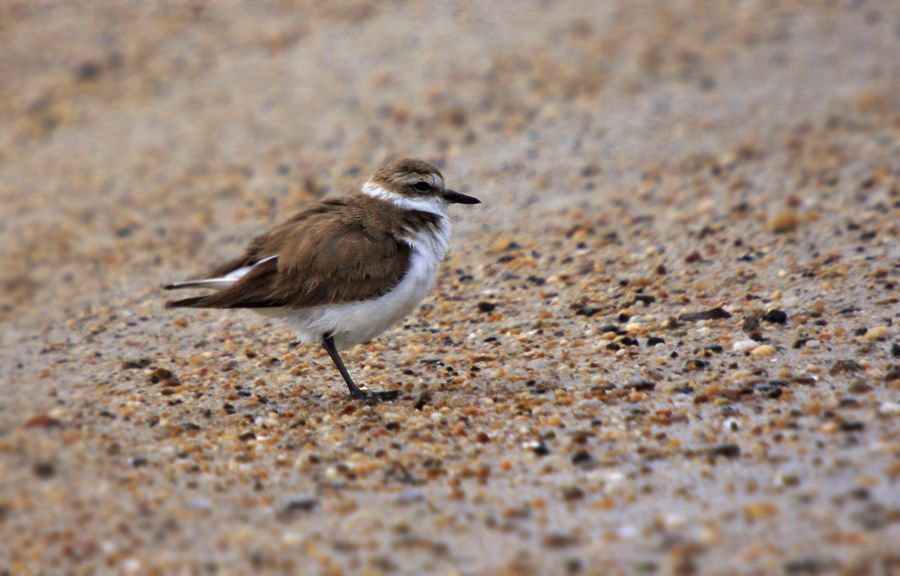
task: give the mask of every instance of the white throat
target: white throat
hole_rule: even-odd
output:
[[[446,203],[440,197],[420,198],[411,198],[386,190],[380,186],[371,182],[366,182],[363,186],[361,191],[368,196],[389,202],[404,209],[421,211],[435,214],[446,218],[448,215]]]

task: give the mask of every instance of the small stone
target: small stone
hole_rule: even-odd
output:
[[[860,371],[862,368],[860,364],[854,360],[850,359],[846,360],[842,360],[836,361],[830,369],[829,374],[833,376],[845,373],[851,373]]]
[[[632,335],[637,334],[641,334],[645,329],[642,324],[636,322],[632,322],[625,326],[625,331]]]
[[[808,575],[826,573],[829,569],[830,565],[821,559],[813,558],[800,558],[786,561],[783,567],[786,574]]]
[[[722,456],[728,458],[736,458],[740,456],[741,450],[737,444],[729,443],[714,446],[708,450],[708,454],[712,456]]]
[[[887,415],[900,415],[900,402],[885,401],[880,404],[879,409],[879,413]]]
[[[857,381],[850,385],[848,389],[851,393],[862,394],[867,393],[872,391],[873,389],[872,387],[863,381]]]
[[[279,518],[284,521],[290,521],[305,513],[312,512],[318,505],[318,498],[313,494],[301,494],[290,499],[279,513]]]
[[[890,337],[891,331],[889,327],[885,326],[878,326],[869,329],[865,332],[864,337],[866,340],[873,341],[877,341],[884,340]]]
[[[767,344],[758,346],[752,350],[751,349],[750,355],[758,357],[766,357],[774,355],[776,351],[775,347]]]
[[[654,390],[656,386],[655,382],[645,380],[637,382],[624,386],[625,389],[630,389],[636,391],[650,391]]]
[[[634,303],[640,302],[647,306],[648,306],[656,301],[656,299],[654,296],[645,294],[637,294],[634,298]]]
[[[184,505],[186,508],[200,510],[209,510],[213,508],[213,504],[210,500],[203,498],[191,498],[184,502]]]
[[[673,317],[669,317],[662,323],[662,328],[667,329],[674,329],[679,327],[680,325],[677,319]]]
[[[844,432],[856,432],[865,430],[865,425],[863,422],[853,421],[846,421],[841,423],[840,430]]]
[[[745,352],[753,349],[758,346],[758,342],[754,340],[750,339],[745,339],[734,342],[732,346],[732,350],[736,352]]]
[[[486,302],[482,301],[477,304],[478,310],[483,313],[489,313],[495,310],[497,305],[494,303]]]
[[[777,483],[783,486],[794,487],[799,486],[801,482],[800,477],[794,474],[789,474],[777,477]]]
[[[569,486],[563,488],[562,493],[563,498],[568,501],[572,501],[581,499],[585,496],[585,492],[581,488],[577,486]]]
[[[772,503],[752,503],[745,505],[744,510],[745,517],[750,520],[762,520],[777,515],[779,511],[778,507]]]
[[[767,312],[762,316],[762,320],[772,323],[781,324],[785,324],[787,320],[787,314],[780,310],[776,309],[772,309]]]
[[[75,76],[78,81],[85,82],[90,82],[98,79],[103,74],[103,68],[101,64],[95,61],[87,61],[79,65],[77,69],[76,68]]]
[[[689,359],[686,364],[686,368],[691,371],[696,371],[703,370],[708,365],[705,361],[698,359]]]
[[[792,210],[786,210],[775,215],[769,219],[768,226],[771,231],[777,234],[785,233],[795,230],[800,222],[797,213]]]
[[[759,317],[755,315],[749,315],[744,317],[741,327],[742,331],[752,335],[754,333],[759,329]]]
[[[25,428],[51,428],[61,426],[61,422],[57,419],[47,414],[40,414],[29,419],[24,425]]]
[[[56,472],[55,465],[51,462],[46,461],[42,461],[34,464],[33,469],[34,474],[41,479],[46,479],[50,478],[54,476]]]
[[[575,535],[563,533],[552,533],[545,536],[542,540],[543,546],[550,548],[562,548],[577,545],[579,541]]]
[[[392,501],[397,504],[406,505],[426,500],[425,499],[425,494],[420,488],[412,488],[399,493],[392,497]]]
[[[586,467],[592,464],[593,460],[592,456],[586,451],[582,450],[575,453],[572,458],[572,463],[577,466]]]
[[[158,367],[154,369],[149,378],[150,382],[155,383],[178,380],[172,371],[162,367]]]
[[[698,321],[716,319],[726,319],[731,317],[731,314],[721,307],[716,307],[711,309],[699,312],[684,314],[679,317],[680,320],[685,321]]]

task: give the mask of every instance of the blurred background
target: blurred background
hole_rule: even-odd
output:
[[[188,266],[200,249],[215,258],[234,253],[237,243],[309,198],[351,189],[388,155],[416,156],[438,161],[454,183],[488,196],[488,207],[522,207],[538,198],[562,198],[632,185],[654,167],[697,151],[713,154],[729,151],[764,130],[775,131],[839,105],[889,110],[898,93],[898,3],[891,1],[740,1],[613,2],[544,0],[533,2],[112,2],[9,1],[0,4],[0,185],[2,252],[0,263],[0,318],[6,323],[89,302],[92,295],[140,273],[143,283],[161,283]],[[495,218],[514,218],[515,211],[498,209]]]

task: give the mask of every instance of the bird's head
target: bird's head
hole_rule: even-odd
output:
[[[449,204],[477,204],[481,202],[477,198],[448,189],[438,168],[431,164],[420,160],[410,159],[401,159],[388,162],[376,171],[363,186],[364,193],[405,206],[414,207],[419,205],[445,208]]]

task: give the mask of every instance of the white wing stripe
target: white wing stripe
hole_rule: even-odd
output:
[[[176,283],[171,286],[174,288],[188,288],[195,287],[199,288],[224,289],[228,288],[254,268],[259,265],[278,258],[278,254],[263,259],[253,264],[236,269],[222,277],[187,281]]]

